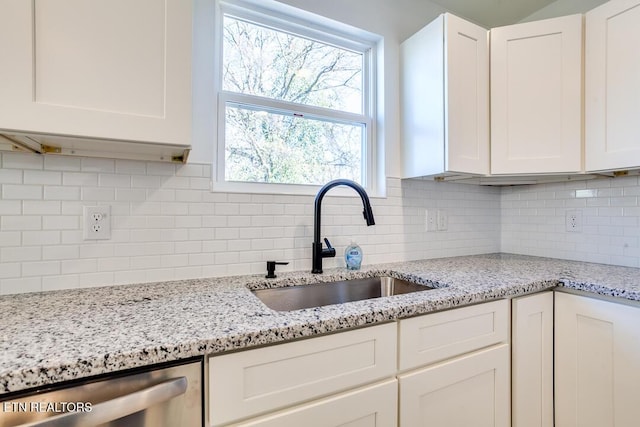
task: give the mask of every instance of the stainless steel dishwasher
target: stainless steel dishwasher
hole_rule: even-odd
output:
[[[91,427],[95,426],[116,427],[203,427],[203,370],[202,359],[168,365],[99,377],[40,391],[23,396],[18,395],[0,396],[0,427],[26,426],[33,427]]]

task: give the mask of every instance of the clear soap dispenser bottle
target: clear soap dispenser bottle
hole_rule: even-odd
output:
[[[346,268],[350,270],[359,270],[361,267],[363,256],[362,248],[352,241],[351,243],[345,250],[345,260]]]

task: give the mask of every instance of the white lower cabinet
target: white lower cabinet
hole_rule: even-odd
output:
[[[586,297],[557,292],[555,298],[555,423],[556,427],[630,427],[640,425],[640,308]]]
[[[391,379],[379,384],[363,387],[359,389],[296,407],[255,419],[232,425],[240,427],[345,427],[395,427],[397,423],[397,380]]]
[[[510,426],[510,378],[509,365],[510,353],[508,344],[503,344],[399,376],[399,422],[401,427],[429,426],[465,427],[470,426],[479,427]]]
[[[554,418],[553,399],[553,316],[554,299],[553,292],[544,292],[512,299],[512,338],[511,342],[512,358],[512,427],[553,427]]]
[[[383,379],[394,377],[396,370],[396,323],[380,325],[334,334],[213,357],[209,359],[209,395],[210,422],[212,426],[221,426],[250,417],[275,411],[287,407],[347,390]]]
[[[320,427],[347,426],[352,427],[471,426],[509,426],[510,408],[510,348],[509,343],[510,303],[507,299],[414,317],[380,325],[250,350],[209,357],[209,422],[212,427],[225,426],[296,427],[301,426]]]

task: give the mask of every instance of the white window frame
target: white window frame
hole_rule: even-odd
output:
[[[326,18],[309,19],[310,14],[287,6],[286,11],[265,8],[253,0],[217,0],[216,15],[215,53],[216,63],[215,77],[217,136],[212,177],[212,190],[224,192],[315,195],[321,185],[265,183],[225,181],[225,133],[226,107],[227,103],[262,107],[276,112],[283,111],[293,111],[301,113],[310,118],[328,119],[337,123],[362,123],[365,127],[365,141],[362,148],[362,186],[373,196],[378,195],[378,150],[376,142],[376,97],[377,79],[376,70],[377,60],[376,55],[377,47],[375,41],[358,37],[338,29],[339,24],[334,25],[328,24]],[[225,15],[261,25],[363,54],[363,114],[345,112],[308,105],[304,105],[258,96],[231,92],[222,90],[223,67],[222,56],[223,34],[223,19]],[[336,189],[336,194],[341,195],[341,189]]]

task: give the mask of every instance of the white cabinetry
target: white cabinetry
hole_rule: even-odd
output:
[[[301,425],[321,427],[345,426],[356,427],[405,427],[429,425],[450,426],[509,426],[510,400],[509,300],[500,300],[416,317],[385,324],[209,358],[209,421],[212,426],[297,427]]]
[[[89,2],[82,0],[37,1],[3,0],[0,6],[0,132],[73,136],[89,139],[103,139],[189,146],[191,131],[191,68],[192,2],[181,0],[97,0]],[[76,149],[83,148],[80,142]]]
[[[419,368],[399,375],[399,423],[402,427],[425,426],[510,426],[510,396],[509,301],[503,300],[407,319],[400,320],[399,370]],[[441,362],[419,367],[437,361]]]
[[[512,300],[512,338],[511,344],[512,354],[512,427],[553,427],[554,420],[553,395],[553,311],[554,304],[553,292],[546,292],[517,298]]]
[[[239,427],[385,427],[395,427],[397,423],[397,380],[393,379],[379,384],[368,386],[296,407],[245,422],[231,425]]]
[[[640,418],[640,328],[640,308],[579,296],[556,292],[555,297],[555,376],[556,427],[598,427],[607,426],[624,427],[637,426]]]
[[[612,0],[591,11],[586,14],[585,80],[586,166],[587,171],[596,171],[640,167],[640,87],[640,0]]]
[[[473,426],[480,427],[509,426],[510,401],[509,390],[509,344],[503,344],[399,376],[400,415],[399,420],[401,427],[434,426]]]
[[[248,417],[262,414],[373,382],[384,378],[396,376],[396,349],[397,335],[395,322],[356,330],[214,357],[210,358],[209,380],[210,402],[210,421],[212,426],[224,425]],[[331,417],[334,405],[325,405],[327,417]],[[394,398],[386,403],[395,407],[396,403]],[[321,410],[317,409],[313,413],[321,417]]]
[[[403,43],[401,49],[402,78],[401,83],[401,110],[404,178],[448,173],[477,174],[489,174],[489,87],[488,30],[449,14],[445,13]]]
[[[583,19],[581,14],[491,29],[491,174],[562,173],[578,172],[582,170],[582,69]]]

